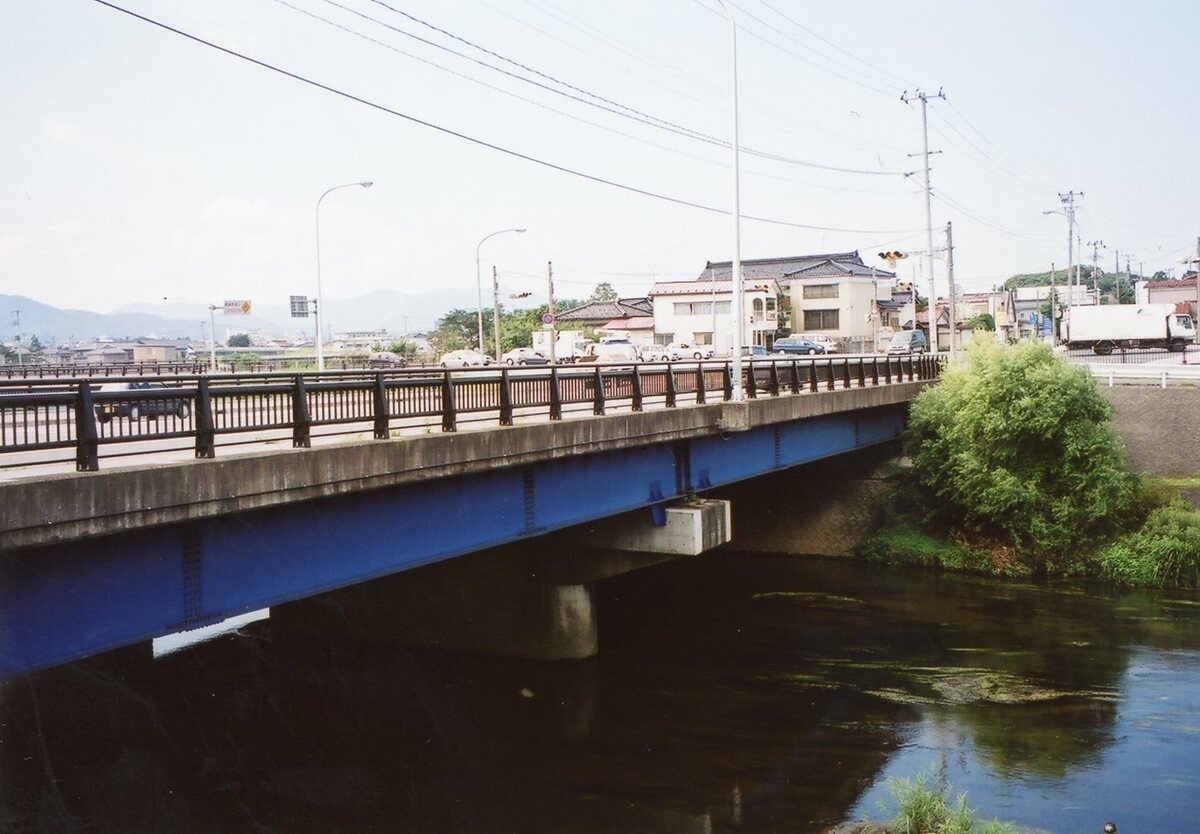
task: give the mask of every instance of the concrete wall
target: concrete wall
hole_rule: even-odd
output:
[[[1163,389],[1156,386],[1116,386],[1101,388],[1102,393],[1114,407],[1113,424],[1125,446],[1127,467],[1132,471],[1165,478],[1186,478],[1200,476],[1200,388],[1179,386]]]

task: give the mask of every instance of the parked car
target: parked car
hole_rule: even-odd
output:
[[[367,364],[367,368],[402,368],[406,367],[408,363],[406,358],[393,352],[375,352],[368,355]]]
[[[644,362],[660,362],[671,361],[674,357],[666,346],[658,344],[649,344],[641,346],[638,350],[638,360]]]
[[[773,352],[793,355],[798,354],[808,355],[819,354],[825,354],[827,351],[825,346],[809,340],[795,337],[786,337],[775,342],[773,346]]]
[[[769,354],[764,346],[758,345],[743,346],[741,352],[742,358],[750,358],[754,360],[765,359],[769,359]]]
[[[441,366],[446,368],[459,367],[485,366],[491,364],[493,360],[488,355],[469,349],[449,351],[442,355],[439,361]]]
[[[502,361],[509,365],[544,365],[550,363],[549,357],[539,351],[529,347],[517,347],[503,354]]]
[[[889,355],[925,353],[927,346],[924,332],[919,330],[903,330],[894,334],[886,349]]]
[[[180,397],[129,401],[113,401],[97,402],[94,407],[96,419],[105,424],[115,417],[126,417],[132,420],[139,420],[144,416],[153,419],[163,415],[173,415],[185,420],[191,414],[191,403],[189,398]],[[158,382],[132,381],[107,383],[97,387],[94,391],[108,393],[117,393],[125,391],[151,391],[155,389],[167,389],[167,384]]]
[[[629,340],[607,340],[597,344],[588,344],[584,356],[580,359],[581,363],[595,362],[606,363],[632,363],[638,361],[638,350]]]
[[[667,349],[673,359],[678,360],[691,359],[695,360],[708,359],[714,357],[714,349],[712,345],[696,345],[689,343],[670,343],[667,347]]]
[[[802,340],[812,342],[823,347],[825,353],[835,353],[839,352],[839,345],[836,339],[824,334],[816,334],[794,333],[784,339],[791,339]]]

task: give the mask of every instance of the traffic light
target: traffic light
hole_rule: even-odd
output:
[[[908,257],[907,253],[899,251],[891,251],[889,252],[882,252],[878,253],[880,258],[888,261],[890,267],[895,267],[896,261]]]

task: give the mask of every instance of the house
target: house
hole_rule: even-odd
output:
[[[986,314],[991,316],[995,326],[996,340],[1001,341],[1018,338],[1018,324],[1013,291],[1007,290],[998,290],[990,292],[961,293],[957,295],[955,310],[956,324],[959,328],[968,321],[978,316]]]
[[[1145,298],[1145,303],[1170,303],[1175,304],[1186,303],[1191,314],[1195,319],[1197,312],[1197,297],[1196,272],[1189,272],[1181,279],[1138,282],[1139,298],[1141,303],[1140,293],[1144,286]]]
[[[890,302],[895,272],[865,264],[859,251],[747,260],[742,262],[743,276],[748,279],[766,278],[776,280],[781,290],[779,325],[790,332],[826,336],[838,340],[844,349],[870,350],[880,331],[880,307],[876,302],[883,286],[882,297]],[[730,261],[707,264],[701,279],[728,279],[731,272]]]
[[[653,304],[654,342],[660,344],[683,342],[698,345],[713,345],[717,355],[729,353],[734,341],[734,317],[732,311],[733,283],[727,279],[661,282],[652,286],[649,296]],[[781,287],[774,278],[756,279],[746,278],[743,282],[744,319],[747,328],[745,335],[747,343],[770,346],[779,325],[777,303]]]
[[[632,298],[620,298],[609,301],[592,301],[565,311],[557,312],[555,318],[559,329],[570,330],[599,329],[611,322],[653,316],[653,305],[649,297],[634,297]]]

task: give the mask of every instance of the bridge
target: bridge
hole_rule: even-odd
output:
[[[8,460],[0,488],[0,679],[9,677],[485,549],[608,518],[588,544],[602,548],[593,559],[562,560],[554,576],[533,582],[493,576],[486,591],[527,616],[480,624],[483,635],[526,657],[579,657],[596,651],[588,584],[609,575],[727,541],[729,508],[695,499],[708,489],[898,439],[910,399],[940,374],[940,359],[863,356],[754,362],[734,381],[728,362],[480,371],[418,368],[410,371],[136,378],[114,389],[90,379],[15,380],[0,384],[0,460]],[[73,462],[77,471],[46,472]]]

